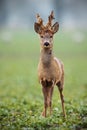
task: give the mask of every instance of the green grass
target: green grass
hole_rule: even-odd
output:
[[[86,39],[87,32],[82,31],[84,32],[81,33],[85,36],[84,37],[81,42],[77,42],[73,37],[76,32],[62,32],[60,31],[58,35],[57,33],[54,39],[54,49],[55,55],[61,59],[63,61],[65,70],[65,84],[64,89],[65,101],[66,115],[67,113],[66,119],[62,116],[61,112],[62,112],[60,99],[59,94],[59,93],[56,86],[55,88],[53,98],[53,112],[51,116],[46,118],[42,118],[41,114],[43,107],[43,97],[40,84],[38,83],[37,72],[37,68],[39,57],[40,52],[39,41],[37,34],[34,34],[27,31],[22,31],[20,32],[14,31],[9,30],[10,38],[5,39],[1,38],[4,33],[5,32],[0,32],[0,130],[47,130],[45,129],[54,130],[86,130],[87,128],[87,37]]]

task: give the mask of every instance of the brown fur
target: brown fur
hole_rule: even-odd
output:
[[[38,74],[39,82],[40,82],[42,86],[42,90],[44,98],[44,109],[42,113],[42,114],[45,118],[47,114],[47,109],[49,106],[50,110],[50,115],[52,111],[52,97],[54,86],[55,85],[57,85],[60,93],[60,95],[62,106],[64,116],[65,116],[64,99],[62,92],[63,91],[64,79],[64,68],[62,62],[60,61],[55,57],[54,58],[53,51],[53,37],[54,33],[56,33],[58,31],[59,25],[60,24],[56,23],[52,26],[52,21],[50,21],[54,18],[53,16],[53,12],[51,12],[51,14],[48,18],[48,22],[46,26],[43,25],[43,22],[41,24],[40,21],[39,23],[40,19],[43,21],[39,15],[39,19],[37,23],[36,22],[34,27],[36,32],[39,33],[40,37],[41,52],[40,59],[38,66]]]

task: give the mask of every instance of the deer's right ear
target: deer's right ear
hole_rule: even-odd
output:
[[[34,25],[34,30],[37,31],[35,32],[40,34],[41,32],[41,28],[40,24],[39,24],[35,22]]]

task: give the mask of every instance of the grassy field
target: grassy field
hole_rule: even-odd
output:
[[[65,70],[65,84],[64,88],[65,102],[66,113],[67,115],[66,119],[62,116],[61,112],[62,112],[60,99],[59,94],[59,93],[56,86],[55,88],[53,98],[53,113],[50,117],[44,118],[41,115],[41,114],[43,107],[43,97],[40,84],[38,83],[37,72],[37,67],[40,53],[39,40],[37,34],[31,33],[25,30],[19,31],[14,31],[14,32],[10,30],[8,32],[6,29],[6,32],[2,31],[1,33],[0,31],[0,130],[56,130],[86,130],[87,128],[87,32],[76,31],[68,32],[60,31],[58,35],[57,33],[54,39],[54,51],[55,55],[61,59],[63,61]]]

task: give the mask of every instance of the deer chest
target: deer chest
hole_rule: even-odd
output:
[[[49,65],[45,65],[45,66],[41,63],[39,63],[38,68],[38,74],[39,80],[52,80],[56,81],[60,80],[61,76],[60,78],[61,74],[60,76],[61,71],[57,64],[56,65],[53,61],[53,63]]]

